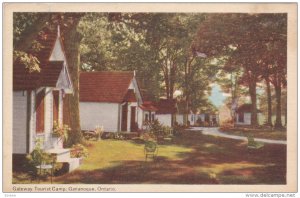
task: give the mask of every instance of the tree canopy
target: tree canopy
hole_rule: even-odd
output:
[[[272,116],[272,112],[276,111],[276,119],[275,126],[281,127],[281,116],[282,102],[287,103],[282,99],[281,88],[285,89],[287,85],[286,63],[287,55],[287,14],[230,14],[176,13],[14,13],[13,33],[14,45],[14,60],[20,59],[31,72],[39,72],[39,60],[28,52],[29,48],[37,50],[42,47],[35,40],[38,33],[46,26],[61,26],[63,38],[67,47],[66,51],[70,64],[73,82],[78,85],[78,71],[135,70],[141,87],[147,92],[150,100],[155,100],[161,97],[174,98],[174,93],[180,93],[177,99],[185,101],[185,110],[201,110],[211,105],[208,98],[213,83],[219,83],[223,91],[231,94],[231,106],[242,96],[251,97],[252,109],[252,123],[257,126],[257,84],[265,82],[267,98],[261,99],[260,103],[267,102],[268,116]],[[78,94],[69,102],[77,106]],[[270,99],[275,94],[275,102]],[[276,104],[276,108],[272,107],[272,103]],[[74,92],[78,93],[78,86]]]

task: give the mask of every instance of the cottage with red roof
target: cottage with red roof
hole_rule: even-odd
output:
[[[143,111],[142,126],[142,128],[144,128],[148,126],[146,125],[152,122],[156,119],[156,111],[158,110],[154,103],[151,101],[144,101],[142,105],[140,105],[140,107]]]
[[[252,108],[252,104],[243,104],[237,108],[236,113],[237,116],[236,117],[235,124],[238,125],[251,125],[251,116]],[[257,113],[258,119],[259,120],[263,120],[259,118],[262,117],[261,111],[257,109],[258,115]]]
[[[157,109],[156,113],[155,115],[157,120],[162,124],[166,126],[172,127],[176,121],[177,106],[176,101],[175,99],[160,99],[155,105],[155,106]]]
[[[132,131],[137,131],[137,129],[142,127],[143,113],[143,108],[144,108],[141,93],[135,76],[135,72],[117,71],[103,71],[99,72],[80,72],[80,114],[81,128],[84,130],[93,130],[98,126],[103,126],[106,132]]]
[[[75,159],[74,160],[69,157],[69,150],[63,148],[62,142],[52,135],[54,121],[63,125],[63,102],[64,94],[72,94],[73,88],[70,78],[65,54],[63,48],[63,44],[60,35],[59,27],[52,30],[49,28],[45,28],[38,34],[37,41],[41,44],[42,48],[38,52],[30,51],[39,59],[41,72],[29,72],[20,60],[16,60],[13,65],[13,153],[14,161],[17,161],[29,153],[35,148],[36,140],[41,139],[43,143],[42,148],[49,153],[56,154],[58,162],[65,162],[69,163],[69,170],[72,170],[79,165],[79,160]]]

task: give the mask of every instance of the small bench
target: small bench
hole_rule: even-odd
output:
[[[152,157],[154,160],[155,158],[156,157],[158,152],[158,148],[156,143],[151,141],[147,141],[145,144],[144,150],[145,156],[145,160],[146,162],[148,157]]]
[[[253,137],[247,137],[248,143],[248,147],[247,145],[248,149],[259,149],[263,147],[265,145],[263,143],[255,141]]]

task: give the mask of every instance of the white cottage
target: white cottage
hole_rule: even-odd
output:
[[[137,81],[135,77],[135,72],[115,71],[105,71],[101,72],[80,72],[80,114],[81,128],[84,130],[94,130],[96,126],[103,126],[105,132],[135,131],[142,126],[143,112],[140,106],[143,102]]]
[[[142,126],[139,128],[146,129],[148,124],[152,122],[156,119],[156,111],[159,109],[157,109],[152,101],[144,101],[142,105],[140,105],[140,110],[141,108],[143,112],[142,115]]]
[[[79,159],[70,159],[70,153],[68,149],[64,149],[61,141],[58,141],[57,137],[52,137],[53,121],[63,124],[63,98],[65,94],[71,94],[73,89],[68,70],[66,58],[62,45],[59,28],[57,31],[46,28],[39,33],[37,40],[44,47],[38,52],[31,52],[39,59],[41,71],[29,73],[25,66],[18,60],[15,61],[13,67],[13,155],[14,165],[18,164],[21,159],[35,148],[36,139],[43,139],[43,144],[42,146],[45,151],[57,155],[57,162],[64,162],[69,163],[69,171],[75,169],[79,164]]]
[[[155,105],[156,109],[157,107],[156,115],[156,119],[162,124],[166,126],[172,127],[176,120],[176,115],[177,109],[176,100],[174,99],[160,99]]]
[[[251,125],[251,116],[252,104],[244,104],[240,106],[239,106],[236,111],[236,117],[235,124],[238,125]],[[258,117],[262,116],[260,110],[257,110],[258,114]]]

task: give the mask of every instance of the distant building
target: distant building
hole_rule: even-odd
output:
[[[156,119],[162,124],[166,126],[172,127],[174,124],[176,120],[176,115],[177,111],[176,100],[174,99],[160,99],[155,105],[156,109],[157,107],[156,115]]]
[[[238,125],[251,125],[251,116],[252,108],[252,104],[244,104],[240,106],[239,106],[236,111],[236,117],[235,124]],[[257,110],[258,114],[258,117],[262,116],[260,110]]]

